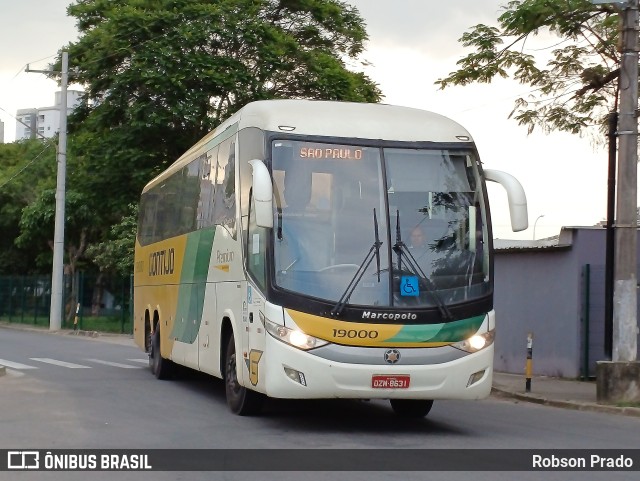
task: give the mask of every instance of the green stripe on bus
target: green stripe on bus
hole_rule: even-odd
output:
[[[447,323],[427,325],[406,325],[394,336],[386,340],[385,343],[406,342],[416,343],[425,342],[457,342],[465,339],[476,333],[485,319],[486,315],[481,315],[470,318]]]
[[[201,323],[208,270],[216,228],[209,229],[202,229],[188,234],[181,274],[176,315],[172,337],[176,340],[187,343],[195,342]]]

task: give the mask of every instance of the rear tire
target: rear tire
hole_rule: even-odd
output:
[[[150,352],[149,353],[149,361],[151,370],[156,378],[162,380],[169,379],[172,375],[173,367],[173,363],[169,360],[162,357],[160,349],[160,329],[157,325],[156,328],[152,335]]]
[[[395,399],[391,399],[390,402],[392,408],[396,415],[405,418],[421,418],[427,416],[433,405],[433,400],[415,400]]]
[[[243,416],[258,414],[263,406],[264,400],[264,395],[255,391],[245,388],[239,384],[237,374],[237,360],[234,336],[230,335],[228,342],[225,357],[225,374],[224,378],[227,403],[231,411],[235,414]]]

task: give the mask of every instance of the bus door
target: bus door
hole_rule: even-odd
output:
[[[264,300],[259,291],[252,286],[250,282],[247,282],[243,304],[243,322],[244,330],[243,355],[246,369],[244,372],[247,377],[245,377],[245,386],[264,392],[265,378],[265,372],[263,368],[265,364],[263,357],[265,352],[266,338],[266,331],[260,316],[260,313],[264,311]]]
[[[216,283],[207,283],[205,287],[204,299],[202,317],[199,336],[199,348],[198,353],[199,365],[199,369],[204,372],[214,375],[219,375],[218,370],[220,355],[218,348],[219,344],[219,328],[216,322],[217,308]]]

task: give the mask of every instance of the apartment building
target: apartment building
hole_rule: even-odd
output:
[[[55,93],[55,102],[53,106],[37,108],[19,109],[16,115],[17,120],[16,125],[16,140],[35,138],[51,138],[59,131],[60,123],[60,112],[62,93],[59,91]],[[69,115],[79,103],[82,91],[70,90],[67,93],[67,111]]]

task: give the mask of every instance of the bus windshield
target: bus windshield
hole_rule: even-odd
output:
[[[390,306],[424,308],[439,307],[487,296],[490,290],[485,203],[475,154],[469,149],[426,149],[374,147],[285,140],[277,140],[272,142],[272,165],[275,198],[273,240],[275,284],[278,288],[336,303],[346,294],[345,304],[386,307]]]

